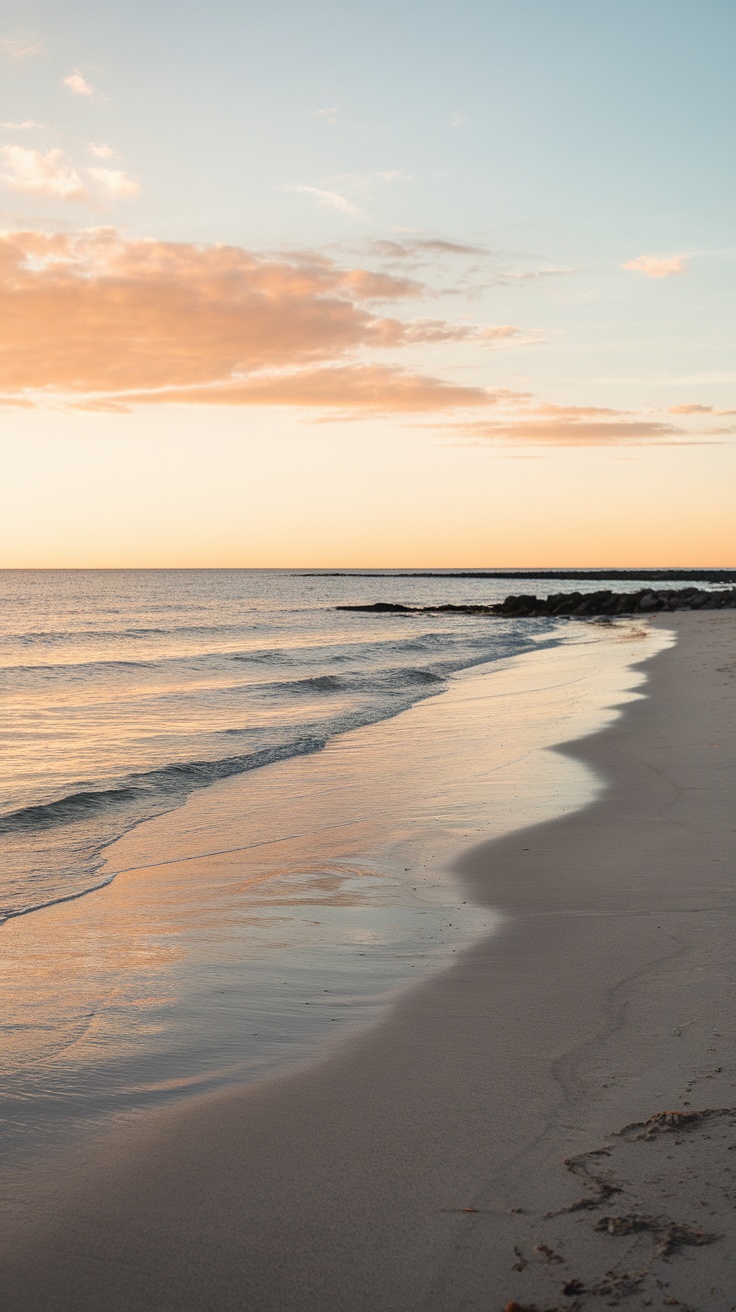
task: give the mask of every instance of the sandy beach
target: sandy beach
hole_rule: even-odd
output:
[[[736,1307],[736,1155],[733,770],[736,763],[736,618],[732,612],[667,616],[679,641],[648,663],[646,695],[603,732],[563,749],[604,777],[609,787],[586,808],[468,850],[456,870],[475,902],[505,914],[503,929],[469,949],[449,968],[401,996],[387,1020],[337,1046],[329,1058],[248,1087],[197,1099],[95,1140],[40,1183],[3,1235],[0,1300],[6,1312],[235,1312],[499,1312],[510,1304],[526,1309],[680,1306],[693,1312],[726,1312]]]

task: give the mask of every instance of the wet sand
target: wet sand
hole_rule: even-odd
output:
[[[682,1306],[709,1312],[734,1309],[736,1158],[734,887],[736,836],[732,789],[736,762],[736,617],[729,614],[668,616],[679,642],[649,663],[648,699],[635,703],[606,731],[564,749],[606,777],[608,790],[585,809],[471,849],[457,869],[474,900],[505,913],[504,929],[468,950],[452,967],[400,998],[387,1021],[339,1045],[328,1059],[254,1085],[164,1110],[90,1144],[71,1169],[51,1172],[0,1240],[2,1308],[88,1312],[188,1311],[318,1312],[493,1312],[514,1300],[524,1309]]]

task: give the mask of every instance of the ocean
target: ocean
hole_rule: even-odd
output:
[[[0,573],[0,717],[2,740],[0,775],[0,917],[19,915],[95,888],[104,847],[134,825],[181,804],[192,791],[280,759],[319,750],[336,734],[395,715],[421,699],[439,693],[455,671],[526,650],[554,625],[466,616],[373,617],[336,611],[338,603],[405,599],[417,604],[500,600],[510,589],[499,581],[323,577],[276,571],[16,571]]]
[[[8,1151],[46,1151],[103,1119],[266,1073],[314,1055],[350,1027],[375,1020],[397,989],[444,965],[474,937],[497,930],[498,916],[469,902],[450,865],[462,847],[586,803],[603,784],[550,746],[601,727],[644,677],[630,667],[667,641],[639,619],[608,624],[450,614],[374,614],[336,610],[341,605],[384,601],[423,605],[492,603],[515,591],[548,593],[551,581],[498,579],[250,570],[82,571],[0,572],[0,693],[3,746],[0,769],[0,985],[3,996],[0,1118]]]

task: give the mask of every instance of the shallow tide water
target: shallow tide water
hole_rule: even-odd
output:
[[[338,611],[339,604],[377,597],[417,602],[491,600],[503,591],[492,582],[311,577],[285,571],[0,571],[0,920],[85,892],[99,883],[102,848],[141,821],[181,805],[193,792],[275,761],[321,750],[336,734],[389,717],[440,691],[452,672],[538,645],[552,625],[457,615],[371,616]]]

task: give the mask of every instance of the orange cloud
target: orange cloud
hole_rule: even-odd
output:
[[[531,413],[547,420],[575,424],[585,421],[594,421],[614,419],[619,420],[631,412],[622,411],[609,407],[583,406],[565,406],[553,403],[536,403],[530,406]]]
[[[520,329],[513,325],[505,325],[486,327],[476,324],[453,324],[443,320],[419,319],[404,325],[403,343],[427,343],[472,341],[486,344],[502,341],[520,335]]]
[[[728,416],[736,414],[736,410],[732,409],[723,409],[708,405],[693,403],[674,406],[669,408],[668,413],[673,414],[685,415],[704,414],[711,414],[719,416]]]
[[[467,438],[528,445],[559,447],[593,447],[635,444],[664,444],[689,442],[697,438],[698,434],[665,420],[608,407],[564,406],[549,403],[537,404],[522,396],[507,395],[500,398],[505,408],[512,407],[512,413],[502,418],[474,421],[463,425],[461,431]]]
[[[60,403],[84,409],[119,410],[146,405],[279,406],[307,409],[329,418],[380,415],[445,415],[473,411],[459,429],[465,439],[542,446],[590,446],[693,441],[698,435],[666,414],[546,403],[526,394],[453,382],[374,357],[388,348],[394,353],[447,342],[494,345],[519,338],[518,328],[384,314],[375,307],[415,300],[429,288],[413,279],[359,267],[346,268],[321,254],[302,251],[279,256],[258,254],[236,247],[125,239],[112,227],[73,233],[15,232],[0,234],[0,401],[15,405]],[[693,421],[713,413],[705,407],[673,408]]]
[[[434,320],[404,321],[371,312],[369,302],[415,296],[423,287],[413,280],[362,269],[346,269],[323,257],[306,254],[279,258],[262,256],[231,246],[206,247],[144,240],[126,241],[113,228],[74,233],[11,232],[0,237],[0,390],[6,394],[57,394],[93,405],[172,401],[225,404],[281,404],[405,411],[480,404],[484,389],[461,386],[350,358],[367,350],[404,348],[429,341],[501,341],[516,331],[511,325],[493,329]]]
[[[686,272],[686,256],[680,254],[669,257],[660,257],[652,255],[644,255],[636,258],[622,265],[625,270],[639,272],[650,278],[662,278],[680,275]]]
[[[126,392],[101,398],[91,397],[80,403],[81,408],[125,410],[136,404],[179,404],[285,406],[334,412],[330,417],[354,417],[358,415],[437,413],[447,410],[488,405],[493,396],[484,388],[459,386],[434,377],[414,374],[394,366],[375,364],[356,364],[274,372],[214,385],[164,389],[143,393]]]

